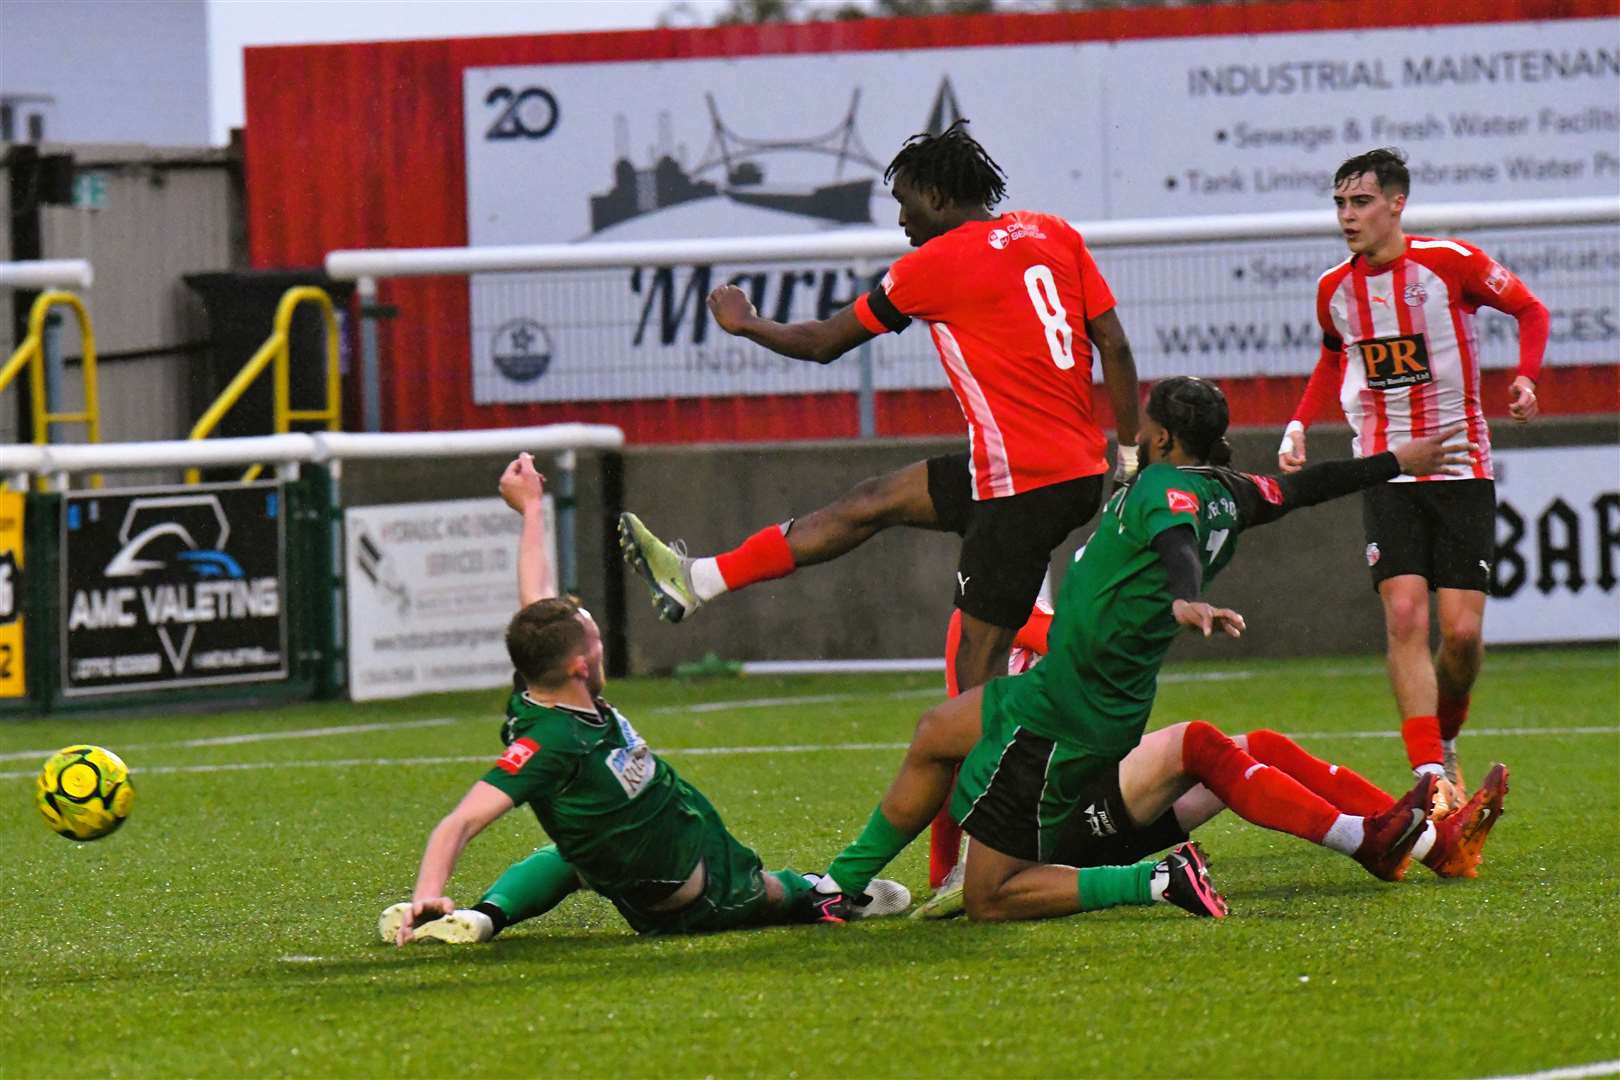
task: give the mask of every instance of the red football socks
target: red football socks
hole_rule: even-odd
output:
[[[728,589],[734,590],[756,583],[786,576],[795,570],[795,562],[786,537],[779,525],[772,525],[758,531],[733,550],[716,556],[716,565]]]
[[[1394,803],[1394,798],[1350,769],[1327,762],[1312,755],[1286,736],[1271,730],[1249,732],[1246,740],[1249,754],[1258,761],[1282,771],[1344,813],[1364,817],[1381,813]]]
[[[1440,738],[1444,741],[1455,740],[1467,719],[1470,700],[1470,695],[1465,694],[1458,698],[1452,698],[1442,695],[1439,700],[1438,715]]]
[[[1407,717],[1402,726],[1402,735],[1410,765],[1415,771],[1426,765],[1440,765],[1444,758],[1439,717],[1432,715]]]
[[[1033,609],[1028,620],[1015,636],[1014,647],[1028,649],[1044,657],[1048,652],[1048,641],[1050,629],[1055,615],[1038,607]]]
[[[1339,817],[1339,810],[1279,769],[1262,764],[1210,724],[1196,720],[1189,725],[1183,739],[1183,770],[1201,781],[1236,814],[1254,824],[1291,834],[1319,844]]]

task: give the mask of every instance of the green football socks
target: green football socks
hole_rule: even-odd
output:
[[[864,892],[870,881],[914,839],[917,833],[904,833],[883,816],[881,805],[875,809],[857,840],[838,855],[826,872],[845,893],[857,895]]]
[[[504,926],[546,913],[579,887],[579,881],[575,870],[559,853],[555,844],[542,848],[523,860],[510,866],[486,892],[478,903],[496,906],[505,916]]]
[[[1108,866],[1081,868],[1078,872],[1078,892],[1082,912],[1124,905],[1147,905],[1152,903],[1151,884],[1156,862],[1144,861],[1130,866]]]

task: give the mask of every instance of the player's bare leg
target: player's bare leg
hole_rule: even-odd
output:
[[[875,875],[924,830],[950,796],[956,768],[976,744],[982,730],[980,714],[983,689],[977,688],[932,708],[922,716],[899,771],[879,805],[873,811],[859,837],[835,858],[817,888],[822,892],[857,895]]]
[[[1440,644],[1435,656],[1435,670],[1437,686],[1437,710],[1443,754],[1443,764],[1448,781],[1460,788],[1465,785],[1456,754],[1456,738],[1466,720],[1472,688],[1480,672],[1484,654],[1482,633],[1486,595],[1482,591],[1442,588],[1436,594]]]
[[[992,678],[1007,674],[1009,652],[1018,629],[993,625],[962,611],[960,636],[954,656],[954,671],[957,685],[965,690],[984,685]]]
[[[619,530],[621,549],[626,560],[647,583],[661,618],[678,623],[698,607],[722,593],[791,574],[795,569],[835,559],[861,545],[882,530],[896,526],[938,529],[938,520],[928,490],[927,462],[919,462],[891,473],[864,481],[827,506],[796,519],[764,527],[731,550],[712,557],[690,558],[681,543],[665,544],[632,513],[621,514]]]
[[[968,917],[976,921],[1005,921],[1055,917],[1125,905],[1143,906],[1158,902],[1170,902],[1197,916],[1223,918],[1228,912],[1227,904],[1209,878],[1208,864],[1199,845],[1188,841],[1175,847],[1162,860],[1148,860],[1128,866],[1075,867],[1037,863],[1008,855],[974,838],[970,839],[963,897]]]
[[[1397,575],[1380,582],[1378,589],[1385,616],[1388,673],[1402,723],[1402,735],[1409,761],[1415,772],[1430,772],[1443,776],[1443,757],[1438,716],[1438,691],[1434,660],[1429,648],[1430,604],[1427,580],[1417,575]]]

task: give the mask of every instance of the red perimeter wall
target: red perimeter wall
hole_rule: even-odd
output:
[[[251,260],[259,268],[319,266],[328,251],[340,248],[463,246],[467,243],[462,74],[465,67],[763,55],[1407,26],[1605,16],[1617,13],[1614,0],[1457,0],[1442,6],[1427,0],[1389,0],[1377,5],[1320,0],[1311,3],[766,25],[717,28],[260,48],[246,50],[246,170]],[[424,341],[385,331],[383,425],[386,430],[470,429],[570,421],[618,423],[634,443],[846,437],[858,434],[854,394],[807,395],[483,406],[473,404],[466,335],[434,335]],[[878,395],[877,428],[882,435],[947,434],[964,431],[960,410],[947,390],[882,392]],[[1550,413],[1612,412],[1620,407],[1620,366],[1562,367],[1544,389],[1542,408]],[[467,325],[467,289],[462,279],[405,279],[384,283],[385,300],[441,325]],[[1227,380],[1236,425],[1286,422],[1306,380],[1301,377]],[[1490,414],[1504,413],[1510,371],[1486,372],[1484,394]],[[1099,419],[1108,421],[1106,395],[1098,394]]]

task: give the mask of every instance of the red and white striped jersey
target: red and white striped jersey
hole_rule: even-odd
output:
[[[988,221],[970,221],[939,236],[894,263],[879,288],[856,299],[855,315],[871,333],[900,332],[915,318],[926,323],[969,428],[974,499],[998,498],[1106,471],[1105,437],[1092,418],[1092,348],[1084,325],[1114,307],[1115,300],[1077,232],[1059,216],[1015,210]]]
[[[1489,436],[1480,397],[1480,370],[1473,315],[1482,304],[1517,315],[1540,303],[1513,274],[1475,246],[1459,240],[1410,236],[1404,254],[1384,267],[1369,267],[1364,257],[1354,256],[1323,274],[1317,290],[1317,315],[1324,337],[1324,358],[1335,351],[1342,370],[1338,397],[1354,434],[1353,451],[1356,457],[1373,455],[1464,422],[1468,439],[1479,446],[1470,470],[1463,476],[1398,477],[1396,481],[1492,478]]]

